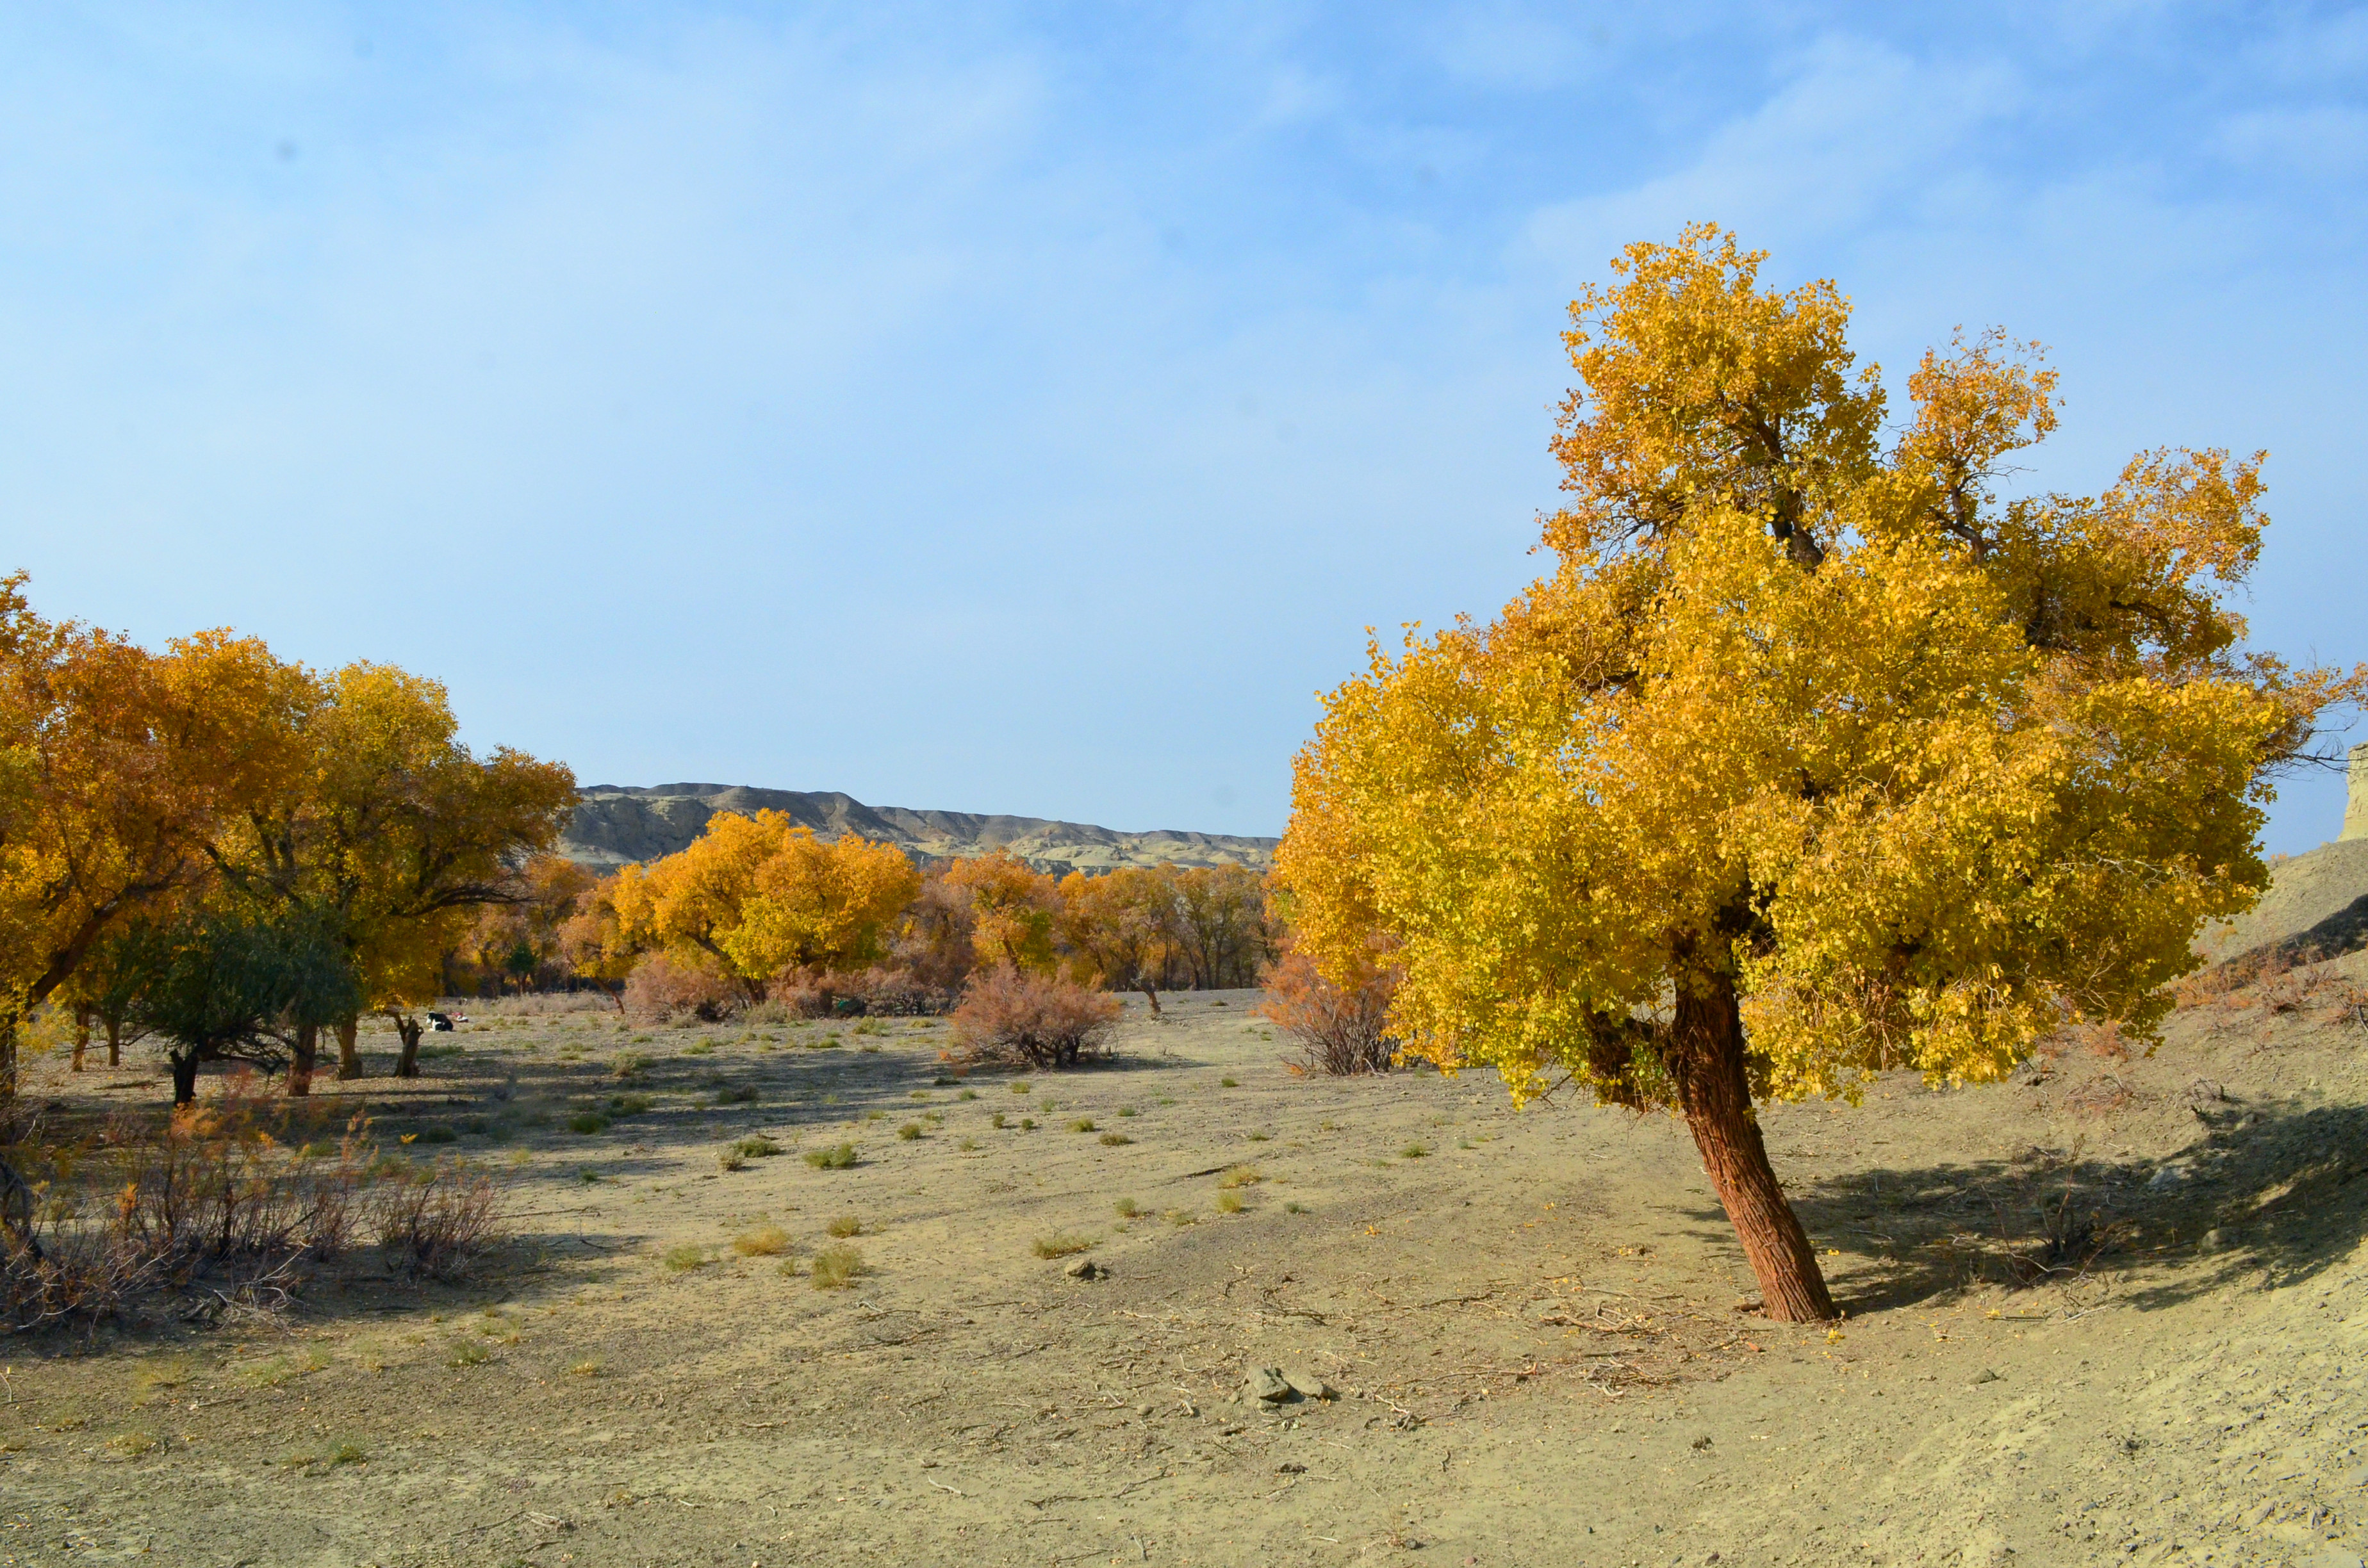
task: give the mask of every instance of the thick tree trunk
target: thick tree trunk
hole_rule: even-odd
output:
[[[1150,980],[1138,980],[1136,986],[1147,999],[1151,1015],[1155,1019],[1162,1016],[1161,1004],[1156,991]]]
[[[193,1051],[186,1053],[176,1051],[168,1054],[174,1086],[174,1102],[177,1106],[194,1103],[199,1057]]]
[[[309,1096],[317,1061],[319,1028],[317,1025],[306,1024],[298,1027],[292,1047],[286,1092],[293,1097]]]
[[[1707,1172],[1760,1284],[1766,1315],[1781,1322],[1829,1320],[1837,1313],[1810,1244],[1774,1176],[1750,1099],[1737,999],[1731,977],[1714,972],[1680,978],[1669,1059],[1681,1107]]]
[[[415,1016],[402,1013],[390,1014],[396,1025],[401,1043],[400,1052],[393,1074],[399,1078],[412,1078],[419,1075],[417,1051],[423,1029],[422,1021]]]
[[[79,1005],[74,1010],[75,1032],[70,1061],[70,1072],[78,1073],[85,1071],[86,1053],[91,1033],[92,1009],[86,1005]]]
[[[358,1019],[347,1018],[335,1026],[339,1050],[339,1062],[336,1076],[340,1081],[357,1079],[363,1076],[357,1049]]]
[[[108,1064],[111,1069],[120,1066],[122,1020],[118,1017],[108,1017],[103,1019],[107,1034]]]

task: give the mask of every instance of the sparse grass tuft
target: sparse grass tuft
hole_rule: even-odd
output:
[[[1117,1110],[1117,1115],[1121,1118],[1134,1118],[1138,1113],[1136,1108],[1131,1106],[1122,1106]]]
[[[897,1129],[897,1137],[902,1141],[909,1142],[917,1141],[924,1136],[925,1129],[920,1122],[905,1122]]]
[[[1021,1131],[1034,1131],[1038,1125],[1033,1118],[1023,1118],[1019,1125]]]
[[[717,1091],[713,1096],[713,1103],[719,1106],[735,1104],[753,1104],[760,1099],[760,1091],[754,1085],[741,1085]]]
[[[975,1090],[963,1088],[957,1096],[958,1100],[964,1101],[974,1101],[979,1097]]]
[[[1007,1126],[1008,1120],[1006,1114],[999,1111],[993,1114],[990,1119],[990,1126],[995,1129],[1001,1130]]]
[[[598,1377],[604,1370],[604,1364],[597,1359],[587,1358],[572,1364],[567,1369],[569,1375],[587,1379]]]
[[[864,1226],[860,1217],[849,1214],[837,1217],[829,1221],[825,1228],[828,1234],[836,1238],[848,1238],[863,1233]]]
[[[704,1249],[693,1244],[679,1244],[666,1249],[661,1256],[661,1263],[669,1272],[683,1273],[694,1271],[705,1266],[708,1260]]]
[[[809,1165],[818,1169],[844,1169],[853,1167],[858,1162],[858,1150],[849,1141],[825,1148],[808,1151],[803,1157]]]
[[[1197,1222],[1197,1216],[1188,1210],[1179,1208],[1167,1210],[1165,1217],[1171,1225],[1179,1228],[1188,1227]]]
[[[965,1153],[975,1152],[980,1146],[976,1140],[973,1138],[965,1137],[959,1140],[956,1146],[959,1151]]]
[[[1036,1238],[1032,1244],[1034,1255],[1041,1258],[1050,1259],[1068,1256],[1087,1250],[1094,1244],[1090,1238],[1069,1233],[1056,1233]]]
[[[1122,1133],[1112,1131],[1101,1134],[1099,1141],[1102,1145],[1114,1147],[1131,1144],[1135,1141]]]
[[[1026,1095],[1031,1093],[1032,1085],[1026,1080],[1019,1080],[1011,1083],[1009,1086],[1010,1092],[1019,1095]]]
[[[1231,1088],[1238,1087],[1238,1080],[1229,1075],[1220,1078],[1221,1087]]]
[[[154,1450],[158,1446],[157,1440],[150,1434],[143,1431],[131,1431],[120,1434],[109,1440],[108,1446],[119,1453],[128,1458],[138,1458]]]
[[[1417,1159],[1427,1157],[1432,1153],[1428,1146],[1418,1142],[1406,1144],[1399,1152],[1400,1157],[1406,1159]]]
[[[491,1352],[481,1343],[470,1339],[453,1343],[447,1364],[456,1369],[472,1367],[483,1364],[491,1358]]]
[[[1075,1133],[1089,1133],[1096,1130],[1096,1123],[1090,1118],[1077,1118],[1067,1124],[1069,1131]]]
[[[740,1153],[735,1145],[721,1151],[717,1156],[717,1162],[720,1169],[726,1172],[737,1172],[745,1169],[748,1164],[746,1156]]]
[[[1294,1200],[1285,1202],[1282,1206],[1285,1212],[1295,1214],[1304,1213],[1309,1211],[1305,1206]]]
[[[1258,1184],[1264,1179],[1258,1167],[1247,1165],[1236,1165],[1224,1173],[1218,1180],[1219,1188],[1231,1189]]]
[[[569,1130],[577,1133],[588,1135],[597,1133],[606,1130],[609,1124],[608,1118],[597,1112],[586,1111],[571,1116],[567,1123]]]
[[[765,1224],[742,1232],[732,1240],[734,1252],[744,1256],[778,1256],[789,1250],[790,1239],[786,1232],[777,1225]]]
[[[1220,1213],[1235,1214],[1242,1212],[1245,1206],[1242,1199],[1236,1191],[1226,1190],[1219,1193],[1214,1206]]]
[[[746,1158],[766,1158],[779,1155],[784,1152],[783,1147],[768,1136],[761,1134],[751,1134],[735,1142],[731,1148]]]
[[[820,1249],[814,1255],[809,1272],[814,1288],[817,1290],[848,1289],[856,1278],[867,1272],[859,1249],[848,1244],[843,1243]]]
[[[1131,1220],[1139,1216],[1143,1211],[1138,1203],[1131,1198],[1122,1198],[1113,1204],[1114,1212],[1121,1218]]]

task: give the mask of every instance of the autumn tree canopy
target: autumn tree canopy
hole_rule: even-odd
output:
[[[848,834],[826,843],[778,810],[748,816],[719,812],[689,846],[648,867],[626,866],[606,895],[615,916],[614,943],[643,948],[666,948],[715,965],[758,996],[767,982],[790,970],[835,971],[860,968],[882,957],[892,923],[916,892],[921,879],[899,848]]]
[[[1852,1095],[1871,1071],[1912,1066],[1941,1084],[1997,1080],[2046,1031],[2072,1019],[2114,1019],[2143,1035],[2159,1019],[2200,922],[2246,908],[2266,881],[2255,842],[2272,768],[2305,746],[2323,709],[2360,697],[2368,674],[2294,669],[2241,648],[2246,624],[2229,606],[2261,547],[2260,458],[2167,449],[2139,455],[2101,495],[1999,495],[2009,460],[2055,426],[2055,379],[2035,350],[1992,334],[1927,354],[1907,383],[1912,410],[1887,449],[1884,389],[1847,347],[1848,305],[1830,281],[1778,292],[1758,281],[1763,256],[1702,224],[1670,245],[1634,244],[1574,305],[1566,342],[1577,377],[1554,442],[1569,502],[1543,524],[1556,566],[1490,622],[1415,636],[1335,691],[1295,770],[1292,816],[1278,861],[1306,951],[1346,975],[1383,937],[1401,971],[1390,1032],[1443,1066],[1493,1065],[1520,1099],[1573,1081],[1604,1101],[1682,1114],[1776,1316],[1822,1318],[1834,1310],[1807,1241],[1770,1169],[1753,1101]]]

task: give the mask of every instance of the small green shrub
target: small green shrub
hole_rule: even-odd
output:
[[[1135,1141],[1127,1135],[1114,1131],[1102,1133],[1098,1141],[1104,1146],[1115,1147],[1132,1144]]]
[[[825,1228],[828,1234],[836,1238],[845,1239],[863,1233],[864,1226],[860,1217],[849,1214],[840,1216],[829,1221]]]
[[[848,1289],[854,1279],[866,1272],[860,1250],[850,1244],[843,1243],[819,1249],[814,1256],[809,1269],[812,1284],[815,1290]]]
[[[751,1134],[735,1142],[731,1147],[744,1157],[751,1159],[775,1157],[784,1153],[784,1147],[766,1134]]]
[[[1305,1206],[1296,1200],[1285,1201],[1282,1207],[1286,1213],[1302,1214],[1309,1211]]]
[[[717,1091],[712,1099],[716,1105],[752,1104],[759,1100],[761,1092],[756,1085],[743,1085]]]
[[[651,1109],[655,1103],[652,1096],[642,1093],[631,1093],[613,1096],[606,1104],[606,1114],[619,1118],[641,1115]]]
[[[1399,1152],[1400,1157],[1410,1160],[1427,1157],[1432,1153],[1428,1146],[1418,1142],[1406,1144]]]
[[[1130,1220],[1138,1217],[1143,1211],[1137,1202],[1131,1198],[1122,1198],[1113,1204],[1114,1212],[1121,1218]]]
[[[606,1130],[610,1125],[608,1118],[596,1111],[585,1111],[571,1116],[566,1124],[571,1131],[580,1134],[595,1134]]]
[[[1238,1083],[1236,1079],[1231,1076],[1221,1077],[1221,1086],[1227,1088],[1239,1087]]]
[[[1090,1118],[1077,1118],[1067,1124],[1069,1131],[1075,1133],[1088,1133],[1096,1131],[1096,1123]]]
[[[1040,1258],[1050,1259],[1087,1251],[1094,1244],[1090,1238],[1069,1233],[1055,1233],[1036,1238],[1031,1245],[1034,1255]]]
[[[1215,1207],[1220,1213],[1235,1214],[1242,1212],[1245,1206],[1244,1201],[1237,1192],[1229,1190],[1220,1192],[1215,1201]]]
[[[1019,1125],[1020,1131],[1033,1131],[1039,1125],[1033,1118],[1022,1118]]]
[[[491,1358],[491,1352],[477,1340],[455,1341],[448,1358],[448,1365],[456,1368],[466,1368],[483,1364]]]
[[[990,1126],[995,1129],[1001,1130],[1007,1126],[1008,1119],[1005,1113],[998,1111],[990,1116]]]
[[[974,1101],[979,1097],[975,1090],[963,1088],[956,1097],[962,1101]]]
[[[1029,1082],[1022,1080],[1012,1082],[1009,1086],[1010,1092],[1019,1095],[1030,1094],[1032,1085]]]
[[[1117,1115],[1121,1118],[1133,1118],[1138,1115],[1136,1108],[1131,1106],[1122,1106],[1117,1110]]]
[[[734,1147],[728,1147],[718,1153],[717,1162],[721,1170],[727,1172],[736,1172],[746,1168],[747,1158]]]
[[[820,1169],[844,1169],[853,1167],[858,1162],[858,1150],[851,1142],[843,1142],[835,1145],[806,1152],[803,1158],[810,1166]]]
[[[455,1142],[458,1135],[452,1128],[438,1124],[422,1130],[415,1141],[424,1144],[446,1144]]]
[[[920,1123],[909,1121],[899,1126],[896,1134],[900,1141],[912,1142],[923,1138],[925,1130]]]
[[[661,1265],[670,1272],[684,1273],[694,1271],[703,1267],[708,1260],[703,1249],[692,1244],[679,1244],[666,1249],[661,1256]]]

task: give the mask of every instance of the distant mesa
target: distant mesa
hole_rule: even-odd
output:
[[[870,840],[893,842],[922,860],[972,857],[1004,847],[1043,871],[1103,870],[1127,866],[1244,866],[1262,872],[1269,869],[1279,839],[1178,831],[1119,832],[1093,825],[1026,817],[868,806],[841,792],[811,793],[703,783],[678,783],[644,788],[597,785],[579,790],[579,803],[557,851],[579,864],[603,869],[659,858],[689,846],[715,813],[778,810],[827,839],[851,832]]]

